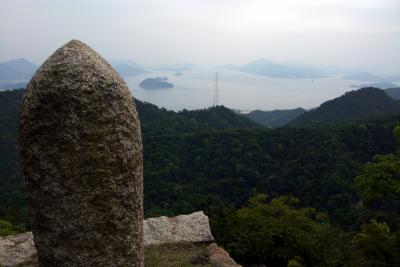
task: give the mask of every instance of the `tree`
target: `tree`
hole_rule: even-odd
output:
[[[352,256],[350,262],[350,266],[377,267],[396,266],[400,266],[400,254],[398,237],[392,234],[389,227],[386,223],[380,223],[374,220],[369,223],[361,226],[361,232],[356,234],[353,238],[352,242],[353,244]]]
[[[374,161],[366,164],[363,169],[361,174],[355,180],[358,191],[364,203],[369,207],[376,210],[394,211],[396,212],[400,211],[400,156],[398,152],[397,154],[391,154],[376,156]],[[400,142],[400,125],[398,125],[394,128],[393,132],[398,142]]]
[[[337,248],[342,246],[338,242],[343,235],[340,231],[333,228],[327,221],[326,215],[318,212],[311,208],[297,208],[299,203],[298,199],[291,197],[281,197],[273,199],[269,201],[266,195],[262,194],[259,194],[249,199],[247,206],[243,207],[236,212],[235,216],[230,216],[231,222],[226,224],[230,226],[228,237],[229,235],[230,239],[224,246],[230,251],[235,259],[245,264],[267,264],[271,266],[280,266],[285,267],[289,264],[292,266],[302,266],[336,266],[337,262],[342,260],[344,257],[343,251]]]
[[[368,163],[364,168],[361,175],[356,178],[356,184],[363,200],[365,204],[375,207],[392,205],[400,202],[400,160],[398,156],[393,154],[381,156],[376,157],[374,162]]]

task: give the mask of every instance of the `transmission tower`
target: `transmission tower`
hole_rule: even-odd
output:
[[[218,104],[218,94],[219,86],[218,84],[219,80],[218,73],[217,71],[215,74],[215,83],[214,92],[213,107],[216,107]]]

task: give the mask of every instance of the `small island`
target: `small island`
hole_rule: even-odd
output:
[[[157,89],[172,88],[175,86],[171,83],[167,82],[169,78],[165,77],[157,77],[155,78],[147,78],[142,81],[139,85],[141,87],[145,89]]]

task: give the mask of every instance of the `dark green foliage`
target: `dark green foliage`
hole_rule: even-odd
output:
[[[244,114],[244,116],[260,124],[269,128],[275,128],[284,126],[297,117],[306,112],[307,111],[302,108],[295,108],[297,109],[285,110],[279,110],[267,111],[255,110],[250,112],[246,114]]]
[[[234,113],[225,107],[220,106],[199,111],[200,115],[190,111],[185,111],[178,113],[161,109],[154,105],[136,100],[137,109],[140,115],[143,136],[145,156],[149,154],[145,152],[150,150],[150,154],[157,159],[157,164],[151,166],[157,168],[154,173],[161,174],[164,172],[169,173],[169,167],[177,169],[179,165],[164,165],[167,160],[177,161],[178,159],[170,158],[169,150],[169,140],[177,140],[189,133],[218,129],[240,127],[246,128],[257,127],[255,123]],[[4,218],[14,223],[25,222],[26,211],[25,206],[25,199],[23,187],[23,181],[20,168],[20,159],[18,147],[16,139],[17,133],[18,111],[24,90],[0,91],[0,209],[0,218]],[[193,210],[192,206],[183,202],[179,204],[182,210]],[[171,211],[159,210],[164,212],[168,213]],[[157,189],[160,186],[154,185]],[[154,209],[157,209],[156,204]]]
[[[5,220],[0,219],[0,237],[15,234],[20,233],[26,230],[22,224],[14,225],[11,223]]]
[[[361,165],[371,160],[374,155],[392,152],[395,146],[392,131],[394,118],[373,123],[361,123],[309,128],[284,128],[273,130],[258,129],[256,124],[222,106],[196,111],[173,112],[136,100],[136,104],[141,120],[144,146],[145,208],[147,215],[169,215],[194,211],[199,208],[206,195],[218,198],[223,203],[238,207],[256,192],[263,192],[275,196],[289,194],[300,198],[304,206],[310,206],[329,213],[335,222],[346,225],[351,223],[353,219],[349,214],[358,199],[352,179],[360,174]],[[9,136],[0,143],[4,148],[0,156],[4,158],[0,165],[2,190],[1,196],[0,216],[10,216],[21,219],[24,215],[23,186],[19,168],[19,156],[15,140],[16,132],[17,108],[23,91],[2,92],[2,134]],[[13,213],[7,208],[12,207]]]
[[[375,154],[393,152],[395,145],[392,133],[393,122],[383,122],[379,124],[372,123],[345,125],[338,127],[300,128],[283,128],[274,130],[254,129],[207,131],[164,138],[160,137],[145,141],[144,161],[145,165],[145,208],[154,216],[156,210],[176,214],[196,209],[199,202],[208,194],[216,197],[226,204],[231,204],[237,207],[241,205],[256,192],[263,192],[275,196],[290,194],[300,198],[303,204],[317,208],[329,213],[335,221],[345,224],[352,223],[352,218],[347,215],[358,200],[353,180],[360,172],[362,164],[372,159]]]
[[[180,115],[188,119],[197,121],[203,129],[205,128],[212,129],[247,128],[255,128],[260,127],[260,125],[251,121],[251,120],[238,115],[233,112],[229,109],[223,106],[216,106],[211,108],[205,109],[196,110],[192,111],[184,110],[177,114]]]
[[[352,242],[352,249],[350,253],[348,266],[378,267],[395,266],[400,266],[400,232],[392,234],[389,226],[385,223],[379,223],[373,219],[371,222],[361,226],[361,232],[354,235]]]
[[[328,101],[324,103],[319,107],[301,115],[289,124],[294,125],[322,123],[328,124],[348,121],[353,121],[371,119],[398,113],[400,110],[400,103],[387,95],[384,91],[377,88],[368,87],[370,88],[364,88],[346,93],[340,97]]]
[[[227,229],[224,235],[227,240],[222,239],[223,245],[239,262],[247,264],[267,264],[271,266],[284,267],[296,262],[302,266],[338,266],[344,263],[346,255],[343,245],[350,238],[345,233],[331,226],[327,220],[327,216],[317,212],[312,208],[300,208],[298,199],[288,197],[280,197],[267,201],[266,195],[259,194],[249,199],[249,204],[235,211],[224,222]],[[221,220],[212,226],[217,227]]]
[[[20,223],[25,221],[25,197],[23,191],[23,183],[21,173],[20,160],[18,147],[16,139],[16,135],[18,118],[18,111],[24,90],[15,90],[13,91],[6,91],[0,92],[0,218],[4,218],[13,223]]]
[[[400,137],[400,128],[393,129],[400,119],[399,115],[367,122],[350,122],[308,127],[285,127],[272,130],[266,129],[222,106],[196,111],[174,112],[135,100],[140,117],[144,147],[144,202],[146,216],[173,215],[203,210],[209,215],[213,233],[219,243],[229,250],[234,257],[245,263],[260,263],[266,261],[273,266],[384,266],[378,264],[398,264],[398,255],[392,251],[400,251],[398,180],[399,165],[395,136]],[[0,92],[0,216],[15,225],[25,222],[25,209],[22,178],[20,172],[18,147],[15,140],[18,108],[23,90]],[[370,226],[371,218],[382,223]],[[271,196],[267,202],[261,193]]]
[[[207,131],[215,129],[244,128],[256,128],[261,126],[256,123],[233,112],[229,109],[223,106],[219,106],[192,111],[185,110],[178,112],[170,111],[163,108],[159,108],[155,105],[135,99],[136,107],[140,116],[142,131],[144,138],[158,136],[182,136],[186,134],[201,131]]]
[[[362,199],[365,204],[374,206],[378,205],[378,206],[387,204],[400,206],[400,161],[398,157],[392,154],[376,157],[375,161],[367,164],[364,168],[362,174],[356,178],[356,182],[357,186],[360,191]]]

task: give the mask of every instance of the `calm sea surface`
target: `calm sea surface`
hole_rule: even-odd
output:
[[[238,109],[245,111],[259,109],[263,110],[284,109],[290,109],[300,107],[308,109],[319,106],[322,102],[342,95],[344,92],[352,90],[348,85],[362,83],[362,81],[355,81],[345,80],[338,76],[333,76],[329,78],[311,80],[309,79],[277,79],[264,76],[253,75],[230,70],[219,70],[219,99],[218,104],[231,108]],[[215,82],[215,70],[197,70],[183,72],[183,76],[174,76],[174,72],[154,72],[142,75],[127,77],[125,79],[134,96],[140,100],[152,103],[158,106],[173,110],[206,108],[212,105],[213,101]],[[168,89],[144,89],[139,87],[139,84],[143,79],[156,76],[164,77],[168,77],[169,81],[174,84],[174,88]]]

